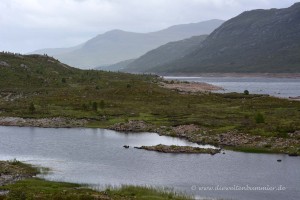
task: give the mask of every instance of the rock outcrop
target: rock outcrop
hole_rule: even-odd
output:
[[[146,146],[136,147],[134,148],[141,149],[142,149],[150,151],[155,151],[163,153],[179,153],[196,154],[209,154],[213,155],[217,153],[220,153],[221,149],[204,148],[187,146],[181,146],[171,145],[171,146],[159,144],[160,145],[152,146]]]
[[[0,117],[0,125],[3,126],[27,126],[34,127],[53,128],[61,128],[80,127],[84,127],[87,122],[87,120],[83,119],[79,119],[59,118],[61,117],[53,118],[47,118],[37,119],[29,118],[9,117]]]

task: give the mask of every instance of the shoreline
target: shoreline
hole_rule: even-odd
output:
[[[268,137],[257,135],[253,135],[232,131],[216,134],[210,133],[210,130],[192,124],[188,125],[170,126],[171,127],[163,126],[158,127],[147,123],[143,121],[131,120],[126,123],[117,123],[111,126],[101,127],[89,127],[88,121],[82,126],[70,126],[70,124],[66,125],[64,119],[62,124],[52,124],[52,126],[41,126],[38,122],[42,119],[27,119],[31,124],[18,124],[18,120],[22,119],[26,121],[24,118],[16,118],[19,119],[10,124],[2,123],[3,117],[0,117],[0,126],[30,127],[45,128],[102,128],[122,132],[138,133],[139,132],[151,132],[156,133],[161,136],[167,136],[179,138],[201,145],[212,145],[218,148],[240,152],[257,153],[263,153],[286,154],[290,156],[300,156],[300,130],[288,134],[288,138],[278,137]],[[76,122],[76,118],[71,120]],[[33,124],[36,120],[37,124]],[[51,118],[47,119],[51,121]]]
[[[179,192],[175,192],[171,190],[157,188],[145,186],[124,185],[118,188],[108,187],[102,190],[98,190],[90,188],[87,185],[69,182],[60,182],[38,178],[35,176],[42,173],[41,172],[40,168],[32,165],[21,162],[17,160],[5,161],[0,161],[0,199],[73,199],[89,199],[126,200],[139,199],[146,199],[149,195],[155,197],[153,198],[162,199],[189,200],[195,199],[193,195],[189,196]]]
[[[270,78],[300,78],[300,73],[169,73],[167,74],[158,74],[159,76],[166,77],[190,77],[188,78],[197,77],[224,77],[249,78],[253,77]]]
[[[155,151],[160,153],[164,153],[181,154],[207,154],[214,155],[221,152],[221,149],[203,148],[197,147],[185,146],[167,145],[160,144],[158,145],[153,146],[149,146],[133,147],[136,149],[140,149],[150,151]]]
[[[162,77],[165,81],[160,84],[161,87],[172,90],[177,91],[183,94],[190,93],[195,93],[200,92],[205,93],[210,92],[218,94],[236,93],[240,93],[239,92],[235,92],[231,91],[231,92],[226,91],[226,89],[221,86],[218,86],[204,81],[199,82],[191,80],[185,81],[186,80],[175,79],[178,78],[192,78],[190,79],[196,78],[194,79],[201,78],[221,78],[225,77],[244,78],[260,77],[261,78],[282,78],[299,79],[300,81],[300,73],[298,74],[282,74],[278,76],[275,74],[254,74],[249,76],[248,74],[231,74],[227,73],[229,74],[204,74],[197,76],[193,76],[196,74],[191,74],[191,76],[186,75],[186,74],[182,76],[175,76],[177,75],[172,76],[166,75],[168,76],[162,76]],[[252,94],[260,95],[264,95],[272,97],[281,99],[285,99],[293,101],[300,101],[300,96],[278,96],[266,93],[267,94],[262,94],[254,93]]]
[[[163,82],[162,81],[159,85],[164,88],[177,91],[184,94],[187,93],[209,92],[216,91],[225,90],[222,87],[207,83],[203,82],[187,82],[181,81],[167,80]]]

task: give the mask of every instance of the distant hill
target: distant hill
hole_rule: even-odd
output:
[[[178,58],[176,61],[146,70],[149,72],[164,73],[179,73],[231,72],[241,72],[246,73],[251,72],[266,73],[264,72],[277,73],[287,73],[300,72],[300,3],[297,3],[292,6],[284,9],[254,10],[245,12],[232,19],[230,19],[208,36],[206,40],[198,46],[196,50],[182,58]]]
[[[120,30],[114,30],[101,34],[83,44],[70,48],[48,49],[39,50],[31,53],[38,54],[47,54],[56,58],[65,63],[75,67],[86,68],[93,68],[96,66],[103,66],[112,64],[126,60],[138,57],[155,48],[172,41],[182,40],[183,39],[198,35],[209,34],[223,23],[225,21],[219,20],[210,20],[203,22],[173,26],[160,31],[148,33],[140,33],[128,32]]]
[[[126,67],[127,69],[128,65],[132,63],[132,61],[133,63],[135,59],[131,59],[123,61],[110,65],[104,66],[99,66],[94,69],[98,70],[113,71],[123,71]]]
[[[183,57],[189,53],[193,52],[202,42],[206,39],[207,35],[203,35],[201,36],[194,36],[190,38],[174,42],[171,42],[150,51],[144,55],[137,59],[129,63],[125,67],[122,71],[131,72],[137,72],[135,73],[151,70],[151,68],[162,65]]]
[[[23,90],[25,88],[30,90],[34,88],[48,87],[52,87],[59,88],[62,83],[62,79],[67,79],[75,75],[79,77],[79,71],[81,70],[66,65],[51,57],[40,55],[25,55],[6,53],[0,53],[0,75],[1,73],[0,85],[4,86],[5,90],[10,90],[10,88],[19,88]]]

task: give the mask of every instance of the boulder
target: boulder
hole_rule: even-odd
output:
[[[0,61],[0,66],[9,67],[10,66],[7,62],[3,61]]]

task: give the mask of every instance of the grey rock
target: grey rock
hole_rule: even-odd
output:
[[[7,62],[3,61],[0,61],[0,66],[9,67],[10,66]]]

